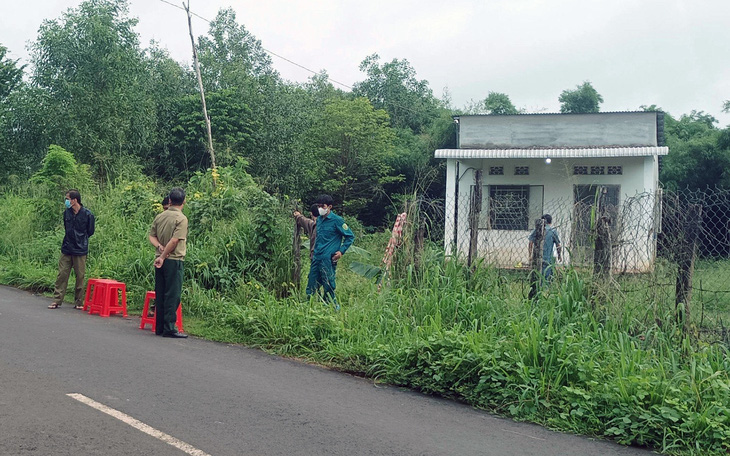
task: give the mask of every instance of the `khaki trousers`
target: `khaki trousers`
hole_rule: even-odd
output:
[[[59,261],[59,270],[54,290],[54,303],[59,305],[62,304],[67,289],[69,277],[72,267],[75,275],[75,306],[83,306],[83,302],[85,295],[84,285],[85,267],[87,256],[82,254],[81,256],[61,254]]]

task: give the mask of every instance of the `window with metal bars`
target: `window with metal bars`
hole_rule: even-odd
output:
[[[489,192],[490,200],[489,209],[490,225],[492,229],[499,230],[528,230],[529,218],[529,200],[530,186],[489,186]]]

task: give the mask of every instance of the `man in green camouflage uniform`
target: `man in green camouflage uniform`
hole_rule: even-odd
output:
[[[339,307],[334,293],[336,288],[335,275],[335,270],[337,262],[352,244],[355,237],[343,218],[332,212],[333,198],[329,195],[322,195],[317,198],[319,216],[316,225],[316,237],[306,291],[308,296],[312,296],[320,286],[323,287],[325,299],[332,302],[338,311]]]

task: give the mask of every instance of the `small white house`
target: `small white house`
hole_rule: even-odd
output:
[[[436,149],[434,157],[446,159],[445,245],[448,254],[465,256],[476,241],[476,254],[501,267],[522,267],[528,263],[528,236],[536,221],[543,213],[550,213],[566,250],[566,259],[574,264],[588,262],[593,257],[590,236],[592,210],[601,191],[612,219],[613,269],[627,272],[640,272],[652,269],[656,251],[656,238],[660,217],[658,174],[659,157],[668,153],[663,136],[663,112],[611,112],[607,113],[575,114],[467,115],[454,117],[457,124],[457,149]],[[478,181],[477,170],[481,171],[481,203],[474,202]],[[476,226],[478,231],[474,236],[470,226]]]

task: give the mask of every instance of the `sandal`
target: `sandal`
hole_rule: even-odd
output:
[[[60,307],[61,307],[62,304],[60,303],[54,303],[50,305],[49,304],[48,309],[56,309]]]
[[[81,310],[82,310],[84,306],[82,305],[76,305],[75,304],[74,309]]]

